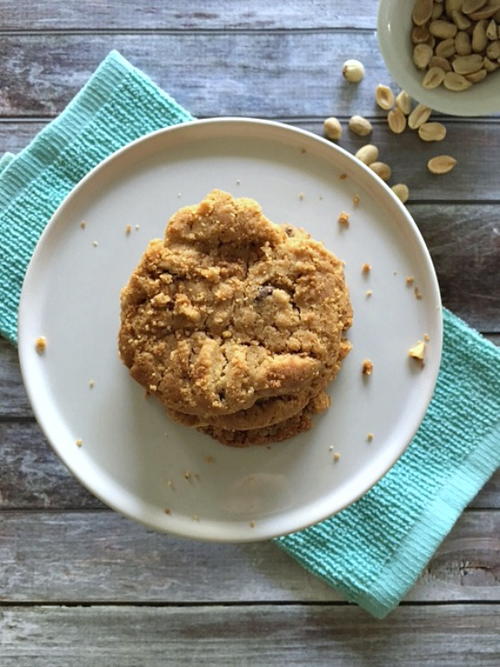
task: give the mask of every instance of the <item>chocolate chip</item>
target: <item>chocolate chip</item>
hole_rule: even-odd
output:
[[[256,300],[261,300],[273,294],[274,288],[271,286],[267,286],[267,285],[261,287],[256,297]]]

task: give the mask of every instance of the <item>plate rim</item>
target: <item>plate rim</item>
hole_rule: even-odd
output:
[[[229,543],[257,542],[272,539],[306,529],[340,512],[366,494],[393,466],[405,452],[422,423],[435,390],[442,356],[443,325],[441,296],[437,277],[430,253],[419,229],[410,213],[389,187],[351,153],[345,149],[310,131],[277,121],[250,117],[225,116],[189,121],[159,129],[137,138],[109,155],[84,176],[64,198],[51,217],[37,242],[24,277],[18,311],[18,353],[22,379],[36,420],[55,454],[78,481],[91,493],[114,511],[147,527],[160,532],[208,542]],[[203,529],[203,522],[193,523],[192,530],[188,530],[191,524],[185,523],[186,531],[155,523],[122,508],[102,490],[80,475],[78,468],[70,463],[63,447],[52,441],[45,426],[46,421],[38,408],[37,400],[31,385],[28,356],[29,343],[25,336],[30,282],[36,269],[37,258],[43,247],[47,235],[73,197],[102,169],[125,153],[132,150],[138,145],[175,132],[184,131],[189,127],[220,125],[224,124],[262,126],[283,130],[303,136],[307,141],[318,142],[354,162],[396,205],[411,229],[425,263],[425,267],[432,285],[433,293],[429,296],[436,304],[436,328],[438,335],[434,342],[435,361],[432,380],[427,396],[421,403],[407,442],[402,442],[395,455],[388,457],[381,473],[372,478],[369,484],[360,485],[360,491],[347,502],[343,502],[331,512],[317,516],[306,522],[279,532],[268,530],[259,532],[255,527],[248,527],[244,536],[239,528],[237,537],[228,527],[222,534],[216,534],[212,531]],[[220,524],[242,526],[247,522],[240,520],[233,522],[220,522]],[[212,520],[206,524],[219,524],[218,520]]]

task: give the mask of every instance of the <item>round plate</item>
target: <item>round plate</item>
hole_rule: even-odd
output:
[[[344,508],[369,489],[401,455],[419,425],[432,394],[439,367],[442,332],[439,291],[431,260],[415,223],[396,197],[371,171],[344,150],[312,134],[274,122],[233,118],[199,121],[159,131],[134,142],[98,165],[66,198],[43,233],[26,275],[20,306],[19,347],[22,373],[37,419],[58,455],[86,487],[111,507],[156,529],[205,540],[246,541],[270,538],[308,526]],[[213,187],[258,200],[269,219],[303,227],[346,262],[346,274],[354,310],[354,323],[349,334],[353,347],[331,389],[332,407],[316,419],[314,429],[293,439],[266,447],[231,449],[194,430],[172,423],[158,402],[146,396],[118,358],[119,294],[150,239],[162,236],[168,219],[180,206],[198,203]],[[427,333],[430,337],[425,367],[408,358],[407,350]],[[361,376],[361,364],[366,357],[374,362],[373,376]],[[341,227],[336,220],[342,210],[352,214],[349,228]],[[34,340],[43,335],[48,341],[44,355],[37,354]],[[419,301],[405,278],[412,275],[423,297]],[[360,271],[365,261],[374,267],[367,276]]]

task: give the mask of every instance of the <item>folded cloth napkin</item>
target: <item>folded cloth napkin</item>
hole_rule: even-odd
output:
[[[310,570],[377,617],[382,617],[395,607],[414,582],[463,509],[500,464],[500,355],[495,347],[451,313],[444,311],[444,344],[442,364],[434,397],[419,431],[405,453],[377,485],[358,501],[338,514],[306,530],[276,539],[277,544]],[[18,156],[6,155],[0,161],[0,333],[14,343],[16,339],[17,309],[24,274],[38,238],[57,206],[85,174],[105,157],[137,137],[162,127],[192,119],[191,115],[116,52],[111,52],[83,89],[57,119],[50,123]]]

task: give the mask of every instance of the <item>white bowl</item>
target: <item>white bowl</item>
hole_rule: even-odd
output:
[[[500,111],[500,70],[489,76],[483,81],[462,92],[449,91],[442,86],[432,90],[424,89],[421,84],[423,73],[417,69],[412,60],[412,52],[410,34],[412,24],[411,15],[415,0],[380,0],[377,30],[379,43],[385,63],[395,81],[415,99],[441,113],[459,116],[482,116]]]

